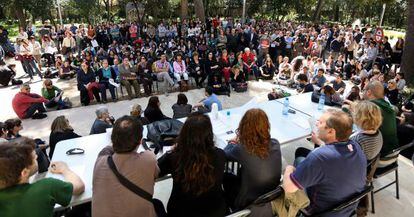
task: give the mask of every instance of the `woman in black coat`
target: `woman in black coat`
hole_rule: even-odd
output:
[[[49,158],[52,159],[52,158],[56,144],[61,141],[80,137],[82,137],[75,133],[73,129],[70,125],[68,119],[64,116],[58,116],[52,123],[51,127],[51,131],[49,139],[50,150],[49,151]]]
[[[153,96],[149,98],[149,99],[147,107],[144,112],[144,116],[148,119],[149,123],[151,123],[162,120],[169,119],[168,117],[163,114],[160,108],[160,102],[157,96]]]

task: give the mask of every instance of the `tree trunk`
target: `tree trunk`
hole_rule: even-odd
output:
[[[320,14],[322,9],[323,1],[324,0],[318,0],[318,2],[316,10],[313,16],[313,21],[315,22],[320,20]]]
[[[414,85],[414,31],[414,0],[408,0],[408,5],[407,28],[404,47],[402,59],[401,72],[403,72],[409,85],[412,86]]]
[[[15,8],[15,14],[19,22],[19,27],[24,27],[22,28],[26,29],[26,18],[23,8],[22,8],[18,6],[16,7]]]
[[[195,12],[197,17],[204,23],[205,21],[205,12],[203,0],[194,0]]]
[[[182,21],[188,18],[188,0],[181,0],[181,4],[180,11],[181,11],[180,16]]]
[[[340,11],[339,5],[337,1],[334,6],[334,21],[337,22],[339,21]]]

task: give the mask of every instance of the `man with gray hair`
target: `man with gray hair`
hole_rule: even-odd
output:
[[[96,134],[105,133],[107,128],[112,128],[113,122],[114,122],[114,118],[110,116],[110,114],[107,107],[102,106],[102,107],[97,108],[95,112],[96,116],[97,117],[92,126],[90,131],[90,135]]]
[[[36,119],[42,119],[47,117],[46,112],[46,110],[43,104],[44,103],[48,103],[49,101],[41,96],[30,92],[31,88],[30,88],[29,84],[24,84],[20,86],[20,92],[17,93],[14,97],[12,101],[12,105],[13,109],[18,117],[21,119],[25,119],[29,118]]]

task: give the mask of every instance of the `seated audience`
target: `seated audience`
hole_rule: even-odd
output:
[[[156,61],[153,65],[153,72],[157,78],[158,81],[163,81],[168,84],[171,89],[174,85],[174,82],[172,78],[170,77],[169,73],[170,65],[167,60],[166,55],[167,54],[161,54],[160,60]]]
[[[279,84],[283,85],[288,86],[292,85],[294,82],[293,77],[293,73],[291,69],[287,66],[283,68],[279,72],[277,76],[277,80]]]
[[[144,56],[141,56],[141,60],[140,61],[137,65],[138,78],[139,82],[143,85],[145,94],[147,96],[151,95],[152,89],[152,84],[153,82],[151,64],[146,60],[148,59]]]
[[[400,147],[406,145],[410,143],[414,140],[414,113],[410,112],[403,112],[399,118],[400,122],[397,126],[397,134],[399,145]],[[414,147],[412,147],[408,149],[401,152],[401,156],[402,155],[409,159],[413,156],[414,152]]]
[[[101,102],[101,99],[99,94],[100,90],[100,86],[96,81],[96,77],[94,72],[86,61],[82,62],[81,67],[78,71],[77,74],[77,85],[78,89],[80,92],[80,99],[81,103],[85,106],[89,105],[90,101],[95,97],[95,98],[97,102]]]
[[[281,151],[279,142],[275,139],[271,139],[270,132],[270,124],[266,113],[260,109],[249,109],[244,115],[239,124],[236,138],[230,141],[224,150],[228,160],[240,163],[243,169],[240,179],[237,176],[225,181],[224,189],[230,206],[231,204],[236,209],[242,209],[250,204],[258,197],[274,189],[279,185],[279,181],[281,177],[282,164],[281,159]]]
[[[244,53],[242,55],[243,62],[245,67],[247,71],[246,75],[252,74],[255,76],[256,80],[258,80],[260,76],[259,75],[258,68],[256,63],[257,59],[255,54],[247,47],[244,49]],[[249,77],[245,78],[248,79],[248,78]]]
[[[73,78],[76,74],[73,68],[70,63],[70,60],[68,59],[67,58],[64,62],[64,63],[60,69],[58,74],[60,79],[69,79]]]
[[[70,108],[69,107],[69,105],[65,103],[62,99],[63,95],[64,92],[56,86],[54,85],[53,84],[52,80],[48,79],[45,79],[44,83],[43,81],[43,88],[42,86],[41,92],[43,97],[48,100],[48,103],[44,103],[47,108],[52,108],[56,106],[57,106],[57,110]]]
[[[181,78],[183,78],[185,83],[189,82],[188,81],[188,73],[187,68],[185,62],[182,58],[182,54],[178,53],[176,56],[176,60],[173,62],[174,76],[177,81],[181,87],[183,85],[181,81]]]
[[[52,159],[55,148],[57,143],[61,141],[80,137],[79,135],[74,132],[74,130],[70,124],[68,119],[64,116],[63,115],[55,118],[55,119],[52,123],[51,128],[51,132],[49,138],[49,158]]]
[[[128,58],[129,57],[124,57],[123,60],[122,65],[121,63],[118,67],[119,73],[119,78],[121,85],[125,86],[126,89],[130,100],[134,98],[138,98],[140,94],[140,87],[139,82],[138,82],[135,68],[130,62]],[[134,89],[135,93],[135,95],[133,95],[131,85]]]
[[[83,192],[85,188],[84,184],[77,174],[71,171],[65,162],[53,162],[49,170],[51,173],[63,175],[65,181],[52,178],[45,178],[29,184],[29,178],[37,172],[36,154],[34,148],[35,144],[33,140],[23,137],[7,143],[2,143],[0,146],[0,179],[0,199],[2,206],[1,210],[2,216],[20,216],[43,217],[52,217],[56,203],[64,207],[69,205],[73,195],[79,195]]]
[[[41,96],[37,94],[33,93],[30,93],[31,87],[27,84],[23,84],[20,88],[20,92],[17,93],[14,97],[12,101],[12,105],[13,109],[17,116],[21,119],[25,119],[29,118],[36,119],[42,119],[47,117],[46,113],[45,115],[46,110],[43,104],[44,103],[48,103],[49,101]]]
[[[351,117],[345,112],[335,109],[330,109],[322,115],[317,123],[317,133],[312,135],[312,140],[315,144],[324,145],[312,151],[305,148],[301,148],[297,149],[295,154],[296,160],[296,168],[293,166],[287,166],[285,170],[283,182],[283,188],[286,194],[294,194],[294,198],[304,198],[299,195],[306,194],[310,201],[310,204],[304,211],[309,215],[326,211],[345,201],[350,197],[363,190],[366,182],[366,169],[367,165],[366,158],[361,148],[356,142],[348,139],[351,134],[353,122]],[[336,213],[336,216],[350,216],[356,207],[355,204]],[[272,204],[273,207],[278,207],[278,204]],[[276,200],[271,203],[277,203]]]
[[[343,80],[343,75],[338,73],[335,73],[335,80],[331,81],[332,86],[337,93],[341,95],[344,93],[346,86],[345,82]]]
[[[193,55],[192,60],[189,66],[190,75],[195,78],[195,81],[198,88],[202,88],[205,80],[207,76],[204,67],[204,63],[200,58],[199,60],[199,56],[198,52],[194,52]]]
[[[205,90],[205,95],[206,97],[200,102],[193,106],[195,107],[202,111],[209,112],[211,112],[213,102],[214,103],[216,103],[219,111],[222,110],[222,105],[220,101],[217,96],[217,95],[214,94],[212,89],[210,87],[206,87]]]
[[[173,118],[176,119],[187,117],[191,112],[192,110],[192,105],[188,104],[188,100],[185,94],[181,93],[177,95],[177,103],[176,103],[172,106],[173,114]]]
[[[299,85],[298,89],[296,90],[300,93],[314,92],[314,89],[313,85],[308,82],[308,78],[306,74],[298,74],[297,78]]]
[[[172,151],[165,154],[158,160],[158,165],[160,169],[160,178],[168,174],[172,174],[173,180],[173,185],[167,208],[168,216],[172,217],[193,216],[224,216],[227,212],[227,208],[222,188],[225,160],[225,152],[215,146],[211,122],[208,116],[197,113],[189,115],[183,126],[177,139],[177,144]]]
[[[99,78],[99,83],[103,102],[106,103],[107,101],[106,89],[109,89],[112,99],[112,101],[116,101],[116,95],[115,90],[116,92],[116,87],[112,84],[110,83],[115,83],[117,76],[114,69],[110,66],[109,68],[108,59],[103,59],[102,62],[102,67],[97,71],[97,75]]]
[[[397,84],[395,80],[389,80],[387,84],[387,86],[385,90],[385,95],[391,104],[395,106],[398,106],[400,100],[399,99],[399,92],[397,88]]]
[[[357,101],[361,100],[360,93],[360,88],[356,85],[352,87],[350,92],[348,96],[347,95],[346,100],[353,101]]]
[[[90,131],[90,135],[95,134],[105,133],[107,128],[112,128],[113,122],[114,122],[114,118],[110,116],[110,114],[107,107],[99,107],[95,112],[97,118],[95,120],[92,126]]]
[[[379,107],[373,103],[369,101],[359,101],[353,108],[352,116],[355,124],[358,128],[358,131],[351,135],[350,139],[356,142],[360,145],[368,160],[372,160],[374,158],[379,154],[382,147],[383,141],[381,132],[377,129],[380,127],[382,120],[381,111]]]
[[[340,94],[335,91],[332,86],[328,85],[326,85],[322,87],[320,91],[322,93],[320,94],[325,94],[325,102],[332,102],[330,103],[334,104],[338,105],[343,103],[343,101]]]
[[[262,79],[269,80],[273,79],[274,75],[275,75],[276,69],[275,65],[274,65],[272,60],[271,57],[267,57],[264,64],[260,67],[260,74]]]
[[[149,98],[147,107],[144,112],[144,117],[148,119],[149,123],[151,123],[162,120],[166,119],[170,119],[168,117],[163,114],[160,108],[160,102],[158,97],[157,96],[153,96]]]
[[[216,95],[226,95],[230,97],[230,89],[223,81],[221,74],[214,74],[210,76],[211,78],[211,79],[210,83],[208,87],[210,87]]]
[[[7,136],[7,140],[10,140],[21,137],[20,132],[23,128],[22,122],[20,119],[16,118],[12,119],[9,119],[5,121],[5,124],[8,132]]]
[[[230,74],[231,82],[231,86],[234,90],[235,89],[238,87],[240,87],[245,86],[247,89],[247,84],[244,75],[240,69],[239,66],[236,65],[231,68],[231,76]]]
[[[11,84],[14,85],[21,85],[23,81],[14,79],[14,78],[16,75],[16,71],[15,67],[17,66],[11,64],[7,66],[3,60],[0,60],[0,84],[4,86],[8,86],[11,80]]]
[[[137,104],[134,104],[131,109],[130,115],[133,117],[134,117],[140,121],[142,125],[146,125],[150,123],[149,122],[148,119],[142,116],[143,114],[142,108],[141,105]]]
[[[404,78],[404,73],[399,72],[399,73],[396,74],[395,80],[397,83],[397,88],[400,93],[403,91],[406,85],[406,80]]]
[[[325,85],[326,81],[327,81],[324,75],[324,70],[322,69],[318,69],[317,73],[312,79],[311,83],[321,88]]]
[[[111,138],[112,146],[108,146],[101,150],[95,163],[93,174],[93,187],[92,212],[93,216],[107,217],[118,216],[130,217],[139,215],[142,216],[157,217],[157,212],[154,208],[153,202],[135,193],[126,187],[117,177],[115,171],[119,173],[133,185],[137,186],[143,190],[145,194],[152,198],[154,191],[155,180],[158,176],[159,171],[154,153],[150,151],[146,151],[138,153],[137,150],[141,143],[143,128],[142,124],[136,121],[135,117],[127,116],[123,116],[115,122]]]

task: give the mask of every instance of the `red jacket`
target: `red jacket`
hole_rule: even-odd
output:
[[[21,119],[25,118],[25,115],[28,108],[35,103],[42,103],[47,102],[47,99],[44,98],[37,94],[32,93],[28,93],[18,92],[14,97],[12,101],[12,105],[13,109],[19,118]]]

